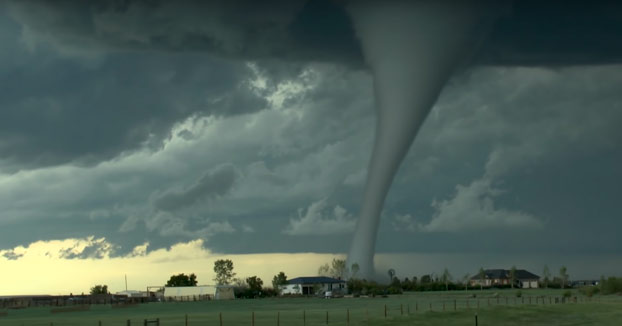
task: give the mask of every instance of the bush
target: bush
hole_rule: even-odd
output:
[[[603,280],[600,285],[602,294],[609,294],[622,293],[622,278],[613,277],[609,277],[607,280]]]
[[[522,298],[522,294],[521,290],[518,290],[516,293],[516,297],[520,298],[521,296]]]
[[[563,297],[566,298],[570,298],[572,296],[572,292],[569,290],[567,290],[563,292]]]
[[[594,294],[598,294],[600,292],[598,287],[594,286],[586,286],[579,288],[579,292],[588,297],[592,297]]]

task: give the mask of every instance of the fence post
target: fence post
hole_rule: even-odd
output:
[[[219,312],[219,325],[222,326],[223,324],[222,316],[222,312]]]
[[[303,310],[303,326],[306,326],[306,310]]]
[[[432,304],[430,301],[429,306],[429,310],[432,311]]]
[[[350,318],[349,309],[347,309],[347,326],[351,325],[350,324]]]
[[[458,310],[457,309],[457,303],[455,299],[454,300],[454,311]]]
[[[443,306],[442,311],[445,311],[445,303],[443,300]]]
[[[254,326],[255,324],[255,315],[253,310],[252,315],[251,322],[251,326]]]
[[[384,316],[386,319],[387,315],[387,306],[385,303],[384,308]]]
[[[415,310],[417,313],[418,309],[418,302],[416,302],[415,305]]]
[[[130,326],[131,324],[131,322],[128,318],[127,322],[127,326]]]
[[[403,304],[400,304],[400,312],[402,316],[403,314]]]
[[[407,307],[407,314],[410,315],[410,305],[408,302]]]
[[[475,326],[478,326],[478,316],[476,312],[475,317]]]
[[[98,321],[98,326],[102,326],[102,325],[101,321]]]
[[[467,309],[470,309],[470,302],[468,298],[466,301],[466,305]]]
[[[156,318],[156,325],[159,326],[160,326],[159,318]]]
[[[185,326],[188,326],[188,316],[189,315],[185,314]]]
[[[277,326],[280,326],[280,312],[277,312]]]
[[[326,311],[326,325],[330,324],[329,323],[328,311]]]

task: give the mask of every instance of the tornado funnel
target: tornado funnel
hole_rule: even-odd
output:
[[[359,265],[359,277],[370,279],[374,277],[373,259],[380,216],[385,199],[394,177],[415,136],[446,82],[456,67],[462,63],[472,53],[483,25],[480,5],[456,1],[362,1],[349,4],[348,10],[361,43],[365,59],[373,74],[375,102],[377,117],[375,140],[367,177],[362,206],[348,257],[348,267],[355,263]]]

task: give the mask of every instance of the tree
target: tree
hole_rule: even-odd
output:
[[[325,264],[320,266],[318,270],[318,275],[321,276],[329,276],[330,274],[330,267],[328,263]]]
[[[348,270],[346,266],[346,260],[344,259],[333,259],[331,265],[331,271],[330,273],[331,277],[339,279],[343,279],[347,278]]]
[[[351,278],[355,279],[360,269],[360,267],[358,263],[355,263],[351,265]]]
[[[550,281],[551,274],[549,269],[548,265],[546,265],[544,266],[543,275],[544,279],[543,280],[545,284],[545,288],[548,288],[548,284]]]
[[[242,288],[248,287],[247,286],[246,281],[240,278],[233,278],[232,283],[235,287]]]
[[[96,285],[90,289],[90,294],[93,295],[104,294],[108,294],[108,290],[107,285]]]
[[[481,292],[483,290],[483,286],[485,279],[486,275],[484,270],[481,266],[478,274],[480,281],[480,288]]]
[[[168,281],[167,282],[165,286],[171,287],[188,286],[195,286],[197,285],[197,281],[196,276],[195,274],[186,275],[182,273],[177,275],[172,275]]]
[[[390,279],[390,283],[393,282],[393,279],[396,273],[394,269],[392,268],[390,268],[387,272]]]
[[[214,262],[214,272],[216,273],[216,277],[214,279],[218,285],[227,285],[231,283],[236,274],[233,271],[234,266],[232,261],[228,259],[224,260],[225,259],[221,259]]]
[[[430,275],[428,274],[424,275],[422,275],[420,281],[421,284],[427,284],[432,282],[432,279]]]
[[[260,277],[255,276],[250,277],[246,278],[246,283],[247,283],[250,290],[255,293],[261,292],[263,284],[263,282]]]
[[[280,285],[284,285],[287,284],[287,276],[283,273],[285,272],[279,272],[278,274],[274,276],[272,281],[272,285],[275,291],[280,292]]]
[[[511,286],[512,290],[514,288],[514,284],[516,281],[516,275],[517,271],[516,266],[512,266],[510,272],[510,278]]]
[[[408,291],[412,290],[413,288],[413,287],[412,283],[408,277],[404,277],[406,278],[401,282],[401,286],[403,290]]]
[[[560,269],[559,274],[561,282],[561,285],[562,289],[566,287],[565,286],[568,280],[569,276],[567,273],[567,268],[564,266],[563,265]]]
[[[441,277],[441,281],[445,284],[446,290],[447,292],[448,290],[448,285],[451,280],[452,277],[447,268],[445,268]]]
[[[340,259],[333,259],[330,265],[327,263],[319,267],[318,271],[318,275],[330,277],[340,279],[346,279],[348,274],[348,269],[346,266],[346,260]]]
[[[468,287],[470,276],[468,273],[466,274],[462,277],[462,281],[465,287],[465,292],[468,292]]]

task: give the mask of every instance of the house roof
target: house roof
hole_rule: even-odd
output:
[[[345,281],[343,280],[322,276],[315,276],[313,277],[299,277],[289,280],[288,279],[288,284],[324,284],[341,283],[345,283]]]
[[[540,277],[539,276],[522,269],[520,269],[516,271],[516,278],[520,280],[523,279],[540,279]]]
[[[499,269],[488,269],[484,271],[486,279],[509,279],[511,270]],[[538,279],[541,277],[523,269],[516,269],[516,279],[520,280],[531,279]],[[473,280],[480,280],[479,273],[470,278]]]

